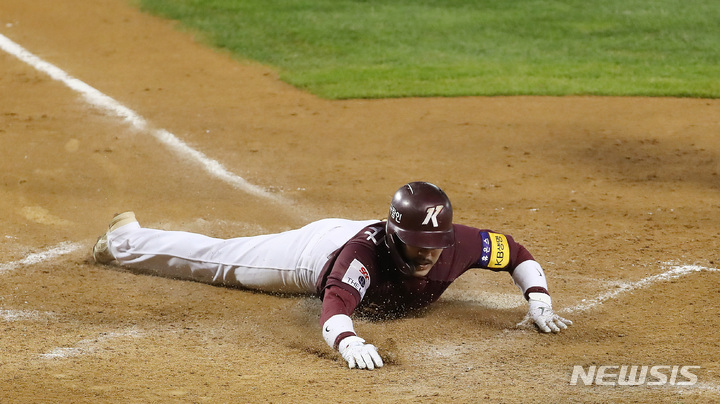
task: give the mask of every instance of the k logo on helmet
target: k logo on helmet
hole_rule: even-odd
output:
[[[433,228],[434,227],[439,227],[438,221],[437,218],[443,208],[443,205],[439,205],[435,207],[431,207],[427,209],[427,215],[421,225],[425,225],[432,221]]]

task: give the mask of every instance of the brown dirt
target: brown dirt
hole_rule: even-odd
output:
[[[710,402],[720,399],[720,375],[718,338],[720,295],[718,271],[702,271],[621,294],[588,310],[566,314],[577,324],[558,336],[514,328],[525,310],[506,303],[519,294],[507,275],[477,270],[461,278],[441,301],[421,315],[388,322],[357,321],[358,332],[378,345],[389,364],[378,372],[350,371],[322,341],[318,325],[319,303],[313,298],[273,296],[128,273],[90,263],[89,249],[115,212],[132,209],[144,226],[188,230],[226,237],[284,230],[327,215],[354,218],[382,217],[394,189],[408,181],[422,179],[437,183],[452,197],[459,222],[508,232],[524,243],[545,266],[558,311],[670,269],[667,263],[717,268],[720,260],[720,101],[699,99],[568,97],[518,97],[331,101],[321,100],[279,82],[274,71],[207,48],[169,22],[142,14],[122,0],[1,1],[0,33],[139,113],[155,127],[164,128],[249,181],[281,195],[286,202],[269,202],[226,184],[161,145],[155,138],[88,104],[78,94],[5,52],[0,52],[0,220],[2,224],[0,256],[0,402],[478,402]],[[573,365],[624,365],[699,365],[699,387],[617,387],[568,385]],[[83,248],[41,263],[20,262],[29,254],[51,250],[64,241],[81,243]]]

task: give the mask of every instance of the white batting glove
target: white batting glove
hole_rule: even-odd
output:
[[[549,295],[542,293],[530,293],[528,302],[529,306],[529,310],[523,321],[517,324],[520,326],[528,326],[534,324],[543,332],[547,333],[552,332],[556,333],[567,328],[568,325],[572,325],[572,321],[563,318],[553,312],[551,303],[551,299]]]
[[[344,359],[348,362],[349,368],[355,368],[372,370],[376,367],[379,368],[383,366],[383,362],[374,345],[370,344],[365,344],[365,340],[356,336],[350,336],[341,340],[338,346],[338,349]]]

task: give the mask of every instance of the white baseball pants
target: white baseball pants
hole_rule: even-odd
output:
[[[210,284],[240,287],[269,292],[296,293],[315,293],[317,280],[331,253],[343,245],[363,228],[378,221],[354,221],[342,219],[324,219],[307,225],[302,228],[281,233],[229,239],[220,239],[194,233],[141,228],[138,223],[131,223],[114,230],[108,234],[108,247],[119,264],[125,267],[139,269],[159,276],[192,280]]]

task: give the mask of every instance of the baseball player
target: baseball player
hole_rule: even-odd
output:
[[[427,182],[412,182],[401,187],[393,196],[387,220],[354,221],[341,219],[323,219],[288,232],[230,239],[219,239],[193,233],[142,228],[131,211],[114,216],[107,232],[99,238],[93,249],[93,256],[97,263],[114,263],[123,267],[141,269],[161,276],[191,280],[217,285],[233,286],[269,292],[314,293],[323,301],[321,314],[322,336],[328,345],[338,350],[351,368],[372,369],[384,366],[376,347],[357,335],[350,316],[357,310],[371,309],[376,313],[399,315],[425,306],[437,300],[452,282],[470,268],[508,271],[530,305],[523,323],[536,325],[541,332],[558,332],[573,323],[554,313],[543,269],[527,250],[508,235],[452,223],[453,210],[449,199],[441,189]]]

